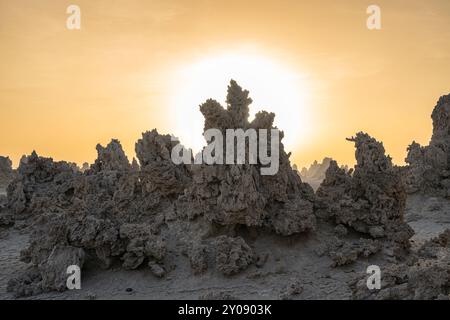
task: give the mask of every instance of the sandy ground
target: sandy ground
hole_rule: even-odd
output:
[[[252,266],[244,272],[233,277],[224,277],[213,269],[200,276],[192,275],[187,258],[182,256],[175,257],[172,263],[176,267],[163,279],[156,278],[145,268],[134,271],[124,271],[119,268],[110,270],[100,270],[87,265],[82,274],[82,290],[77,290],[42,294],[27,299],[199,299],[206,295],[226,295],[241,299],[278,299],[287,287],[297,281],[301,283],[304,291],[294,297],[298,299],[349,299],[351,295],[347,282],[355,277],[365,275],[367,266],[373,264],[383,265],[389,261],[389,256],[379,253],[367,259],[360,259],[352,265],[332,269],[330,257],[320,256],[316,253],[320,243],[325,239],[329,239],[333,232],[331,227],[323,224],[315,234],[298,236],[287,238],[264,234],[253,238],[246,238],[247,243],[251,244],[257,252],[266,252],[268,256],[266,264],[260,268]],[[417,244],[437,235],[446,228],[450,228],[450,201],[441,199],[418,196],[411,196],[407,203],[407,220],[417,233],[412,240]],[[18,259],[20,251],[27,245],[28,236],[15,229],[0,230],[0,299],[10,299],[14,298],[6,291],[6,282],[27,267]]]
[[[407,213],[406,220],[413,228],[415,230],[415,234],[412,239],[419,244],[424,240],[434,237],[443,231],[447,228],[450,228],[450,201],[433,197],[413,196],[408,199],[407,204]]]

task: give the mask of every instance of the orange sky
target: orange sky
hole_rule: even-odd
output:
[[[118,137],[130,158],[134,156],[134,144],[143,131],[157,128],[160,133],[176,132],[180,123],[173,121],[174,110],[171,101],[191,80],[177,78],[179,68],[224,54],[238,54],[249,49],[254,55],[264,57],[295,75],[301,75],[303,85],[297,90],[308,97],[300,107],[308,115],[300,118],[284,116],[287,128],[308,127],[289,147],[293,153],[292,160],[300,166],[308,165],[315,159],[331,156],[341,163],[354,164],[354,147],[344,139],[362,129],[382,141],[396,163],[403,163],[407,145],[413,140],[427,145],[431,134],[431,111],[440,96],[450,92],[450,0],[377,0],[259,1],[133,0],[38,0],[0,0],[0,154],[10,156],[16,165],[22,154],[29,154],[34,148],[40,155],[77,162],[92,161],[96,158],[95,145]],[[366,7],[374,3],[381,7],[383,29],[370,32],[366,27]],[[66,7],[76,3],[81,9],[81,30],[67,30],[66,25]],[[267,80],[268,88],[281,95],[284,88]],[[296,110],[282,110],[274,104],[270,109],[280,115]],[[198,94],[199,99],[209,94],[208,83]],[[255,69],[255,80],[265,74]],[[198,105],[192,105],[192,113],[198,113]],[[246,85],[252,95],[252,81]]]

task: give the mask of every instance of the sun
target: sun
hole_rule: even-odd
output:
[[[198,152],[205,144],[202,134],[203,130],[203,117],[199,110],[199,105],[209,98],[213,98],[226,107],[225,101],[227,86],[233,78],[243,88],[249,90],[253,102],[250,106],[250,121],[258,111],[264,110],[276,113],[275,125],[285,132],[284,144],[288,150],[292,150],[302,144],[303,137],[307,136],[309,130],[310,118],[307,107],[307,90],[305,76],[270,58],[262,55],[245,53],[228,53],[201,59],[186,65],[177,67],[173,77],[173,82],[169,106],[170,118],[175,121],[173,131],[185,146],[189,147]]]

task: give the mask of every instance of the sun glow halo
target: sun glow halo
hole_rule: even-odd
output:
[[[175,120],[174,133],[184,145],[190,147],[195,151],[199,151],[206,144],[201,134],[203,130],[203,118],[198,106],[209,98],[215,99],[225,108],[226,90],[230,80],[234,79],[243,88],[249,90],[253,102],[250,106],[250,121],[258,111],[265,110],[276,114],[275,125],[286,133],[283,142],[288,150],[298,147],[308,132],[310,120],[307,108],[307,89],[305,85],[304,76],[266,57],[252,54],[225,54],[214,57],[202,59],[196,62],[176,69],[170,104],[170,117]]]

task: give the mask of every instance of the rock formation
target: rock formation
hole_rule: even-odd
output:
[[[174,164],[171,151],[179,144],[172,136],[159,134],[155,129],[144,133],[135,146],[136,158],[130,163],[119,141],[114,139],[106,146],[97,145],[97,158],[91,166],[84,165],[81,171],[72,164],[38,156],[36,152],[22,158],[17,173],[7,189],[7,202],[0,202],[0,226],[11,225],[31,234],[28,246],[21,254],[21,260],[28,264],[29,269],[9,282],[8,289],[17,296],[32,295],[45,291],[65,289],[66,267],[75,264],[81,268],[87,264],[108,268],[119,265],[125,269],[145,268],[157,278],[165,277],[178,267],[177,263],[183,258],[194,276],[214,271],[221,277],[230,277],[246,270],[250,272],[278,261],[256,241],[261,235],[281,243],[305,240],[308,236],[294,237],[299,234],[317,231],[310,239],[319,246],[309,251],[318,255],[328,254],[330,266],[340,267],[388,250],[395,251],[394,258],[404,258],[400,253],[408,252],[412,230],[404,221],[406,191],[401,169],[394,166],[382,143],[361,132],[349,140],[355,144],[356,167],[350,170],[327,158],[302,173],[307,176],[322,178],[322,169],[327,168],[316,194],[291,167],[288,154],[280,141],[279,150],[279,171],[274,175],[261,175],[262,162],[250,163],[248,156],[243,164]],[[424,264],[417,267],[407,259],[399,259],[386,272],[386,287],[391,289],[374,295],[363,290],[361,279],[352,284],[354,296],[363,298],[400,297],[437,298],[436,292],[448,294],[448,265],[442,254],[448,251],[448,232],[424,246],[414,261]],[[275,115],[264,111],[257,113],[253,121],[248,121],[250,100],[248,92],[231,80],[228,91],[225,108],[212,99],[199,106],[205,119],[204,130],[215,128],[223,133],[228,129],[272,129]],[[444,97],[432,117],[436,123],[432,146],[425,148],[414,146],[410,148],[410,159],[438,159],[442,165],[446,149],[448,102]],[[290,299],[300,295],[307,286],[298,279],[294,279],[280,293],[281,298]],[[430,270],[430,279],[420,277],[419,270]],[[439,173],[440,189],[445,176],[443,168]],[[210,296],[227,297],[226,293],[214,293]],[[283,265],[275,263],[277,272]]]
[[[408,148],[408,154],[405,160],[409,165],[403,169],[405,173],[405,181],[408,187],[408,193],[420,192],[437,196],[446,197],[450,197],[450,94],[440,98],[431,115],[433,123],[433,133],[429,145],[424,147],[414,141]]]
[[[317,160],[312,163],[309,168],[303,167],[299,174],[303,182],[308,183],[316,191],[320,185],[320,183],[324,180],[326,171],[328,168],[332,159],[327,157],[325,157],[320,164]]]
[[[89,163],[85,162],[82,164],[82,167],[80,169],[81,172],[83,173],[90,169],[90,167]]]
[[[354,262],[359,258],[362,257],[366,258],[380,251],[382,247],[381,243],[377,240],[367,239],[362,238],[358,240],[354,241],[345,241],[337,237],[335,237],[329,244],[327,253],[332,260],[332,266],[336,267],[350,264]]]
[[[34,152],[28,157],[22,157],[17,172],[17,177],[12,181],[7,190],[8,202],[9,209],[20,219],[22,215],[35,214],[58,211],[62,207],[66,207],[70,205],[70,199],[72,198],[74,190],[73,181],[77,174],[77,170],[70,164],[66,162],[54,162],[53,159],[40,157]]]
[[[279,171],[275,176],[261,176],[259,169],[262,164],[224,165],[174,164],[171,158],[172,149],[178,142],[169,135],[161,135],[155,130],[144,133],[135,146],[137,160],[130,164],[118,140],[113,140],[105,147],[97,145],[97,159],[88,169],[85,164],[82,171],[71,164],[41,157],[35,152],[21,160],[16,179],[9,185],[7,207],[18,227],[32,230],[30,245],[21,253],[21,260],[30,264],[30,271],[10,281],[9,290],[20,296],[44,291],[64,289],[65,269],[70,263],[82,266],[86,260],[107,268],[119,261],[124,269],[135,269],[146,265],[155,276],[162,277],[174,267],[171,263],[173,257],[169,252],[168,246],[179,248],[186,253],[194,274],[201,274],[214,264],[218,272],[228,275],[238,273],[257,261],[257,256],[243,238],[234,236],[234,228],[240,226],[267,229],[283,235],[290,235],[315,229],[315,218],[313,214],[314,193],[290,167],[289,158],[281,144]],[[253,122],[248,122],[248,107],[252,99],[233,80],[228,88],[227,109],[223,109],[217,102],[209,100],[199,108],[205,117],[205,129],[214,127],[223,130],[231,128],[269,129],[273,127],[274,114],[259,112]],[[215,227],[222,234],[215,239]]]
[[[108,171],[128,171],[131,167],[127,157],[126,156],[119,141],[114,138],[106,147],[102,147],[99,143],[96,148],[97,150],[98,156],[95,162],[92,166],[92,170],[95,172]]]
[[[265,227],[283,235],[289,235],[314,229],[313,201],[314,197],[313,191],[307,184],[303,183],[300,178],[292,169],[289,162],[289,155],[285,153],[283,146],[280,142],[280,163],[278,173],[273,176],[262,176],[259,170],[260,164],[254,165],[248,164],[248,158],[244,165],[193,165],[191,169],[193,182],[178,203],[180,211],[187,213],[190,218],[205,216],[208,221],[224,226],[235,226],[239,225]],[[263,111],[256,114],[255,118],[252,122],[248,122],[249,105],[252,101],[248,96],[248,91],[242,89],[232,80],[228,89],[226,110],[215,100],[209,100],[199,107],[205,118],[204,130],[215,128],[221,130],[239,128],[245,130],[250,128],[257,129],[273,129],[274,114]]]
[[[324,180],[316,193],[317,199],[316,205],[318,216],[349,227],[358,232],[364,233],[374,238],[387,238],[403,248],[409,248],[409,239],[413,234],[412,230],[404,221],[406,194],[405,187],[402,181],[399,169],[393,166],[390,157],[385,155],[385,151],[383,145],[367,134],[360,132],[356,136],[348,140],[355,143],[357,163],[354,170],[347,172],[338,166],[335,161],[331,161]]]
[[[254,262],[254,255],[252,250],[245,242],[241,237],[233,238],[225,236],[221,236],[216,239],[217,251],[216,262],[218,270],[225,275],[230,275],[235,274],[245,269]]]
[[[450,299],[450,230],[447,229],[437,237],[425,243],[419,248],[418,252],[413,255],[405,263],[391,264],[383,268],[383,273],[381,279],[381,290],[368,290],[366,283],[366,277],[362,278],[358,278],[351,284],[354,299],[401,300],[413,300]]]
[[[7,157],[0,156],[0,194],[2,190],[5,190],[8,185],[12,180],[14,177],[14,172],[12,168],[12,164],[11,160]]]
[[[150,193],[156,193],[162,196],[170,197],[175,196],[174,200],[182,193],[187,185],[190,184],[190,174],[185,165],[177,165],[172,162],[171,157],[172,148],[178,143],[172,140],[170,135],[159,135],[157,131],[152,131],[143,133],[142,137],[136,144],[135,150],[140,163],[140,178],[145,192]]]
[[[14,178],[15,174],[14,170],[12,168],[12,162],[8,157],[4,157],[0,156],[0,226],[8,226],[12,225],[13,221],[13,216],[10,212],[6,212],[5,209],[7,202],[6,191],[7,187]]]
[[[27,289],[23,288],[30,277],[29,273],[11,282],[10,289],[17,293],[43,291],[63,288],[61,272],[67,268],[69,260],[76,256],[81,268],[85,254],[104,267],[108,267],[116,260],[120,261],[125,269],[134,269],[147,262],[155,272],[159,272],[155,264],[163,264],[165,253],[164,239],[158,235],[166,210],[171,207],[171,199],[163,197],[161,193],[151,190],[145,185],[146,181],[140,179],[140,172],[134,172],[117,140],[113,140],[105,147],[97,146],[98,158],[88,171],[84,173],[75,170],[66,163],[40,157],[34,151],[31,156],[23,158],[18,169],[19,174],[8,189],[8,206],[15,214],[16,224],[20,220],[32,230],[31,240],[28,248],[22,252],[21,259],[33,266],[31,273],[37,275],[33,284],[29,284]],[[158,156],[158,151],[154,153],[145,150],[139,153],[142,163],[147,157]],[[56,274],[47,280],[47,274]],[[26,221],[32,219],[32,223]]]

